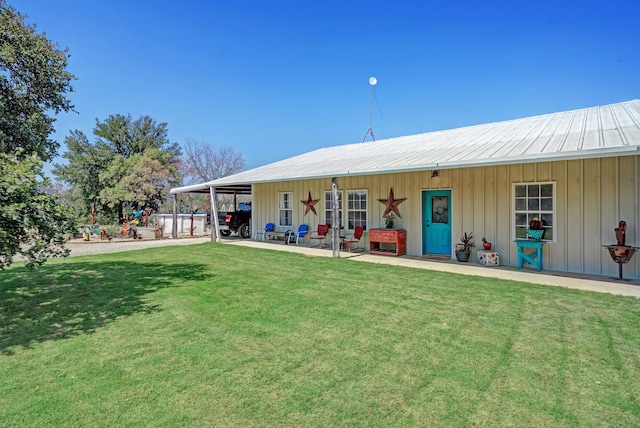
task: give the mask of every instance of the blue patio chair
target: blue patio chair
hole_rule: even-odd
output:
[[[304,238],[307,234],[309,230],[309,226],[305,224],[301,224],[303,225],[300,225],[296,234],[295,235],[295,241],[296,245],[299,245],[300,240]]]
[[[275,224],[273,223],[267,223],[265,227],[264,231],[258,232],[256,233],[255,240],[258,240],[260,235],[262,237],[261,240],[264,240],[265,238],[265,233],[269,232],[273,232],[275,229]]]

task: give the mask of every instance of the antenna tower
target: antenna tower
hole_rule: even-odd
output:
[[[372,140],[375,141],[375,137],[373,133],[372,126],[372,93],[373,85],[374,87],[377,83],[377,79],[374,77],[370,77],[369,80],[369,127],[362,141],[363,142],[365,141],[368,135],[371,135]]]

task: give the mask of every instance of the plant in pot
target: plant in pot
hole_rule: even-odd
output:
[[[390,229],[393,228],[395,215],[393,214],[395,213],[391,212],[389,214],[383,217],[385,221],[386,228]]]
[[[467,234],[466,231],[460,238],[460,243],[456,247],[455,255],[457,260],[461,262],[465,262],[469,260],[470,254],[470,248],[474,245],[472,232]]]
[[[544,223],[538,217],[534,217],[529,223],[529,229],[526,229],[527,237],[532,240],[539,241],[543,238],[544,234]]]
[[[491,242],[488,242],[484,236],[481,241],[482,241],[484,250],[491,250],[491,246],[492,246]]]

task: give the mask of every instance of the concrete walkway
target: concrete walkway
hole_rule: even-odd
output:
[[[412,256],[391,257],[387,256],[371,255],[366,252],[352,253],[341,251],[339,257],[357,261],[384,264],[478,276],[503,279],[582,290],[606,293],[640,298],[640,280],[621,280],[609,277],[590,275],[569,274],[562,272],[545,270],[538,272],[532,269],[523,268],[521,271],[511,267],[485,267],[472,262],[464,263],[453,261],[434,261]],[[236,239],[223,239],[224,245],[234,245],[290,252],[322,257],[332,257],[333,251],[328,249],[309,248],[305,246],[285,245],[278,243]]]

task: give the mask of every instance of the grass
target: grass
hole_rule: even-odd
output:
[[[16,265],[0,274],[0,426],[384,426],[640,426],[640,302],[636,299],[506,281],[215,244],[203,244],[52,261],[34,273]]]

